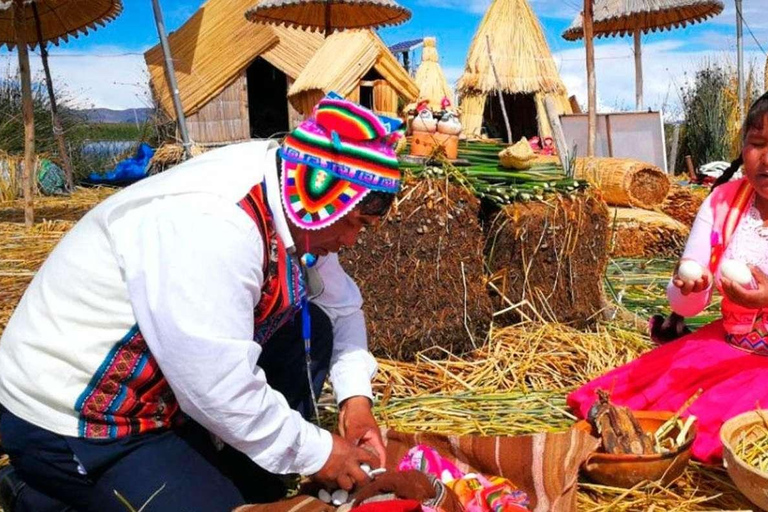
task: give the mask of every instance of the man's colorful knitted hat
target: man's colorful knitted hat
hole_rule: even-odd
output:
[[[403,121],[379,116],[361,106],[331,93],[316,106],[312,116],[287,136],[280,151],[282,162],[282,195],[285,208],[291,221],[299,227],[312,230],[320,229],[328,226],[351,211],[369,192],[375,190],[394,194],[399,190],[401,176],[394,148],[402,133],[398,131]]]

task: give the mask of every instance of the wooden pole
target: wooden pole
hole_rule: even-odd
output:
[[[35,156],[34,115],[32,96],[31,79],[27,42],[25,36],[26,31],[25,12],[23,0],[14,0],[13,9],[13,20],[19,60],[19,70],[21,79],[22,97],[22,107],[25,130],[25,157],[22,178],[22,183],[24,199],[24,210],[25,224],[29,229],[34,223],[33,196],[33,188]]]
[[[643,95],[643,71],[642,58],[641,35],[641,31],[637,30],[634,34],[635,74],[636,74],[636,110],[639,111],[643,110],[644,106]]]
[[[330,35],[331,31],[331,0],[325,0],[325,20],[324,37],[326,38]]]
[[[552,130],[553,136],[560,160],[564,170],[568,171],[569,177],[572,177],[574,169],[570,169],[570,154],[569,150],[560,119],[558,108],[553,98],[548,94],[544,100],[544,105],[550,124]]]
[[[502,113],[505,123],[507,134],[507,140],[510,145],[513,142],[511,128],[504,100],[499,77],[493,60],[490,42],[490,37],[486,33],[486,45],[490,63],[495,79],[497,91],[499,97]]]
[[[681,131],[680,124],[675,124],[673,128],[673,132],[672,136],[670,156],[670,175],[675,176],[676,172],[676,167],[678,155],[679,147],[680,129]]]
[[[47,46],[43,40],[40,20],[36,1],[31,3],[35,21],[38,45],[40,49],[41,57],[45,75],[50,104],[54,137],[58,145],[60,158],[65,172],[67,190],[71,192],[74,188],[73,172],[64,137],[63,129],[61,124],[49,66]]]
[[[588,141],[587,156],[592,158],[595,154],[597,123],[597,103],[596,94],[595,61],[593,35],[593,0],[584,0],[584,35],[586,50],[587,80],[588,84]]]
[[[164,56],[166,75],[169,87],[172,97],[177,118],[177,122],[186,158],[192,158],[191,144],[187,128],[186,120],[181,101],[172,58],[171,49],[169,44],[162,11],[158,0],[152,0],[153,9],[156,25]]]

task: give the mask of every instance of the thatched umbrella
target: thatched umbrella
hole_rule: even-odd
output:
[[[453,102],[453,93],[440,66],[438,53],[436,47],[436,39],[433,37],[425,37],[423,41],[422,60],[420,65],[416,72],[414,79],[419,88],[420,98],[428,100],[433,108],[439,108],[443,98],[447,97]]]
[[[376,28],[384,26],[401,24],[411,18],[411,12],[398,4],[393,0],[266,0],[246,11],[246,18],[253,22],[296,27],[314,31],[322,28],[326,36],[337,30],[367,28]]]
[[[25,125],[25,161],[22,179],[25,207],[25,224],[30,227],[34,221],[32,200],[33,190],[33,179],[32,175],[35,159],[34,121],[28,47],[40,46],[52,110],[54,131],[68,176],[69,185],[72,185],[71,167],[69,163],[60,123],[48,64],[46,44],[50,42],[57,45],[62,41],[68,41],[70,36],[75,37],[93,30],[118,16],[122,9],[122,0],[0,0],[0,48],[4,45],[11,49],[18,47],[20,76],[21,74],[23,116]]]
[[[721,13],[724,8],[722,0],[594,0],[593,17],[593,25],[594,35],[598,37],[623,36],[630,34],[634,35],[636,79],[636,106],[639,111],[643,108],[643,92],[641,34],[681,27],[703,21]],[[563,35],[566,40],[573,41],[583,38],[582,14],[579,14]]]

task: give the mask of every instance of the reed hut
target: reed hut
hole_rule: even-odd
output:
[[[398,104],[406,104],[417,99],[419,92],[418,86],[383,42],[373,31],[365,29],[337,32],[329,36],[307,64],[288,92],[289,99],[294,108],[303,115],[310,114],[315,104],[326,94],[333,91],[351,100],[359,103],[381,114],[397,117],[399,112]]]
[[[415,81],[419,88],[419,98],[429,100],[430,107],[439,111],[442,99],[446,97],[452,102],[454,101],[453,92],[446,79],[442,69],[439,63],[439,57],[436,46],[436,39],[433,37],[427,37],[423,39],[422,60],[420,65],[415,74]]]
[[[169,37],[181,99],[191,139],[198,144],[220,144],[269,136],[292,129],[302,118],[287,101],[287,91],[323,42],[322,34],[290,28],[254,24],[245,19],[244,12],[253,6],[253,0],[208,0],[187,22]],[[157,45],[144,53],[149,72],[151,87],[159,105],[168,116],[175,119],[172,96],[166,78],[161,47]]]
[[[490,136],[507,136],[497,91],[501,91],[510,122],[513,140],[538,135],[542,137],[551,136],[552,132],[544,105],[546,95],[552,95],[561,113],[572,113],[565,86],[561,79],[539,21],[527,0],[494,0],[483,18],[470,46],[464,73],[459,79],[458,86],[462,112],[462,123],[467,136],[480,136],[484,124]],[[494,74],[494,66],[499,79]]]

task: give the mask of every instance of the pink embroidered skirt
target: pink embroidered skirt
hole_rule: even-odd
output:
[[[580,418],[585,417],[596,398],[595,392],[599,388],[609,391],[614,402],[636,410],[660,410],[675,411],[700,388],[705,391],[687,412],[698,417],[698,434],[692,448],[694,458],[705,463],[718,463],[722,458],[722,448],[719,436],[719,429],[725,421],[743,412],[756,409],[758,403],[768,408],[768,356],[738,348],[726,342],[726,334],[721,321],[716,321],[680,339],[658,347],[637,359],[590,382],[570,394],[567,399],[568,404]]]

